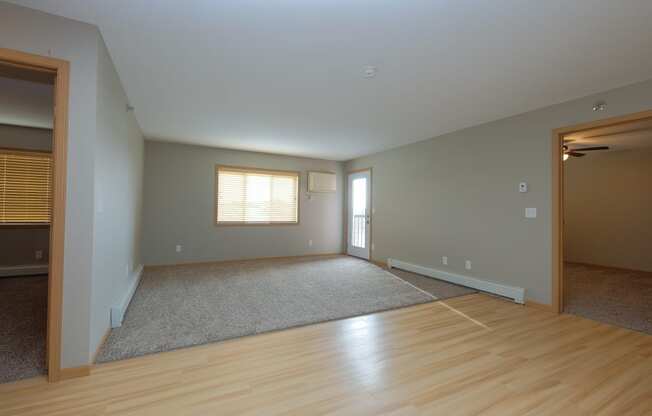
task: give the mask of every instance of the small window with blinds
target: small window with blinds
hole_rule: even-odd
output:
[[[216,166],[216,225],[237,225],[298,224],[299,204],[299,172],[277,171],[249,168]]]
[[[0,225],[23,225],[49,224],[51,220],[52,188],[52,159],[50,153],[4,150],[0,149]]]

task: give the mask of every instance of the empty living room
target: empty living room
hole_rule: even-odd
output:
[[[498,1],[346,0],[0,0],[0,416],[273,415],[652,415],[652,175],[648,156],[652,142],[652,7],[650,0]]]

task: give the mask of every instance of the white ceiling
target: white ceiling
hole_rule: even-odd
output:
[[[13,79],[0,76],[0,124],[8,124],[29,127],[48,128],[52,128],[53,110],[53,85]]]
[[[145,135],[153,139],[343,160],[426,139],[463,128],[623,85],[652,78],[652,1],[646,0],[303,0],[12,0],[23,5],[98,25],[106,42]],[[364,65],[378,66],[377,77],[370,80],[363,77]]]

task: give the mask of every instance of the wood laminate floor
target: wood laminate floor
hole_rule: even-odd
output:
[[[568,315],[558,315],[478,294],[396,310],[266,334],[96,366],[89,377],[49,385],[40,378],[0,386],[0,415],[6,415],[324,415],[639,415],[652,414],[652,336]]]

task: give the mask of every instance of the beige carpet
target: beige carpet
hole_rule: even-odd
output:
[[[393,274],[422,290],[426,291],[438,300],[440,300],[477,293],[479,292],[477,290],[462,286],[457,285],[411,272],[394,268],[389,270]]]
[[[652,273],[570,263],[566,263],[564,271],[564,308],[566,312],[594,320],[652,334]]]
[[[45,374],[45,352],[47,313],[47,299],[48,281],[47,276],[26,276],[13,278],[0,278],[0,383],[13,381]]]
[[[105,362],[265,332],[381,311],[434,301],[434,297],[369,262],[346,256],[329,256],[274,260],[234,262],[153,268],[147,269],[128,310],[122,327],[113,330],[99,353],[98,362]]]

